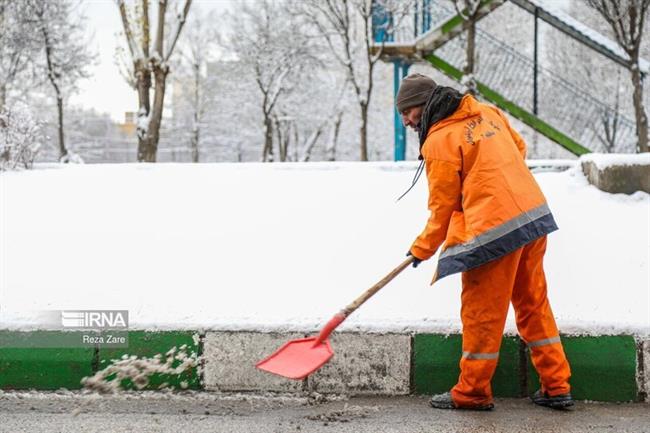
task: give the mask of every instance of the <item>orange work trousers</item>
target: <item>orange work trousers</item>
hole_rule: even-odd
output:
[[[457,406],[464,407],[487,404],[492,402],[491,380],[497,364],[509,303],[513,304],[519,334],[529,347],[533,364],[540,377],[542,390],[552,396],[569,392],[570,367],[564,353],[559,334],[547,296],[547,287],[543,267],[543,258],[546,248],[546,235],[507,255],[462,274],[461,316],[463,327],[463,352],[460,364],[461,373],[458,382],[451,391],[452,397]]]

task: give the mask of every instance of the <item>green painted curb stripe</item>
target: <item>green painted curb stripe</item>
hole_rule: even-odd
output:
[[[572,375],[570,381],[574,398],[602,401],[634,401],[640,399],[636,381],[637,347],[634,337],[628,336],[572,337],[562,335],[562,343],[571,367]],[[459,373],[459,362],[462,350],[462,336],[456,335],[416,334],[413,338],[412,383],[414,392],[418,394],[434,394],[448,391],[456,384]],[[496,397],[519,397],[530,394],[539,388],[539,379],[529,359],[528,352],[519,350],[519,339],[515,337],[505,337],[502,342],[498,364],[492,382],[493,392]]]
[[[129,343],[128,348],[98,348],[98,369],[103,369],[109,366],[112,360],[118,360],[125,356],[136,356],[140,358],[152,358],[157,355],[161,355],[163,362],[166,357],[166,353],[174,347],[178,349],[183,345],[187,346],[186,351],[188,355],[195,353],[197,357],[201,355],[202,348],[199,342],[198,333],[190,331],[164,331],[158,332],[136,331],[129,331]],[[198,365],[179,375],[155,374],[149,380],[148,386],[142,389],[155,390],[165,383],[176,389],[202,389]],[[122,381],[121,387],[125,389],[137,389],[129,379]],[[174,361],[171,367],[176,367],[181,361]]]
[[[462,337],[458,335],[415,334],[413,341],[413,370],[414,391],[418,394],[435,394],[449,391],[457,382],[460,371],[459,363],[462,352]],[[519,347],[518,338],[512,337],[505,337],[501,344],[499,360],[492,384],[494,395],[498,397],[521,397],[519,374]]]
[[[96,351],[93,347],[83,348],[35,348],[29,347],[30,341],[38,342],[49,341],[61,336],[74,336],[74,333],[63,333],[56,331],[0,331],[0,384],[0,389],[24,389],[55,390],[60,388],[75,389],[81,389],[81,379],[92,374],[92,361]]]
[[[493,90],[481,83],[477,82],[477,89],[482,96],[500,108],[505,110],[515,117],[522,121],[545,136],[554,141],[572,153],[579,156],[591,152],[591,151],[551,126],[533,114],[527,111],[513,102],[508,100],[497,92]],[[424,57],[428,61],[435,67],[455,80],[460,81],[463,75],[461,71],[434,54],[430,54]]]
[[[0,331],[0,389],[24,389],[55,390],[60,388],[73,389],[82,389],[81,380],[85,377],[89,377],[99,370],[107,367],[113,359],[120,359],[123,355],[152,358],[157,354],[164,356],[172,348],[187,345],[187,355],[194,353],[199,357],[202,353],[202,346],[198,338],[198,333],[190,331],[166,331],[160,332],[128,331],[129,347],[121,349],[92,346],[86,347],[71,347],[79,342],[79,336],[88,332],[36,331]],[[189,389],[203,389],[198,365],[179,375],[153,375],[146,389],[157,389],[163,382],[175,388],[183,388],[182,383]],[[134,385],[127,380],[122,383],[124,389],[133,389]],[[63,347],[41,347],[45,344],[55,344]],[[171,367],[178,365],[181,361],[175,361]]]
[[[561,341],[572,371],[570,382],[573,398],[603,401],[633,401],[638,399],[638,393],[636,379],[637,349],[634,337],[628,336],[569,337],[562,336]],[[529,363],[529,383],[533,386],[538,384],[539,380],[534,368]]]
[[[416,334],[413,339],[413,382],[415,394],[435,394],[448,391],[458,381],[460,355],[462,351],[462,340],[460,335],[452,335],[448,336],[425,334]]]

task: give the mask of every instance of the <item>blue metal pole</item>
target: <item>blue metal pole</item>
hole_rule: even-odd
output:
[[[423,26],[422,33],[424,33],[428,31],[431,27],[431,7],[430,0],[424,0],[423,9]]]
[[[406,159],[406,132],[405,127],[402,122],[400,114],[395,105],[394,112],[394,161],[402,161]],[[394,100],[396,100],[401,80],[407,75],[410,64],[400,59],[393,60],[394,68]]]
[[[394,160],[399,161],[405,159],[402,157],[403,151],[401,148],[401,130],[403,127],[401,120],[400,114],[397,109],[395,103],[394,104]],[[393,60],[394,70],[394,102],[396,101],[398,91],[401,78],[401,60],[397,59]]]
[[[394,39],[393,33],[389,34],[387,31],[387,27],[392,27],[393,23],[393,17],[391,13],[386,10],[384,6],[374,1],[371,3],[371,15],[373,40],[377,43],[388,42],[392,42]]]

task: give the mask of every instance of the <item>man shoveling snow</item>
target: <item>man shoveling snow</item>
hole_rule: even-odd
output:
[[[556,408],[563,408],[573,405],[569,383],[570,371],[547,295],[546,282],[542,263],[546,247],[546,235],[557,228],[544,196],[525,163],[526,145],[518,133],[512,129],[504,114],[495,107],[478,102],[472,95],[463,95],[451,88],[437,85],[432,79],[420,74],[413,74],[403,79],[395,102],[404,124],[419,132],[420,158],[425,168],[429,186],[428,204],[431,214],[425,228],[412,245],[408,253],[414,257],[413,267],[432,257],[444,240],[434,281],[453,273],[462,272],[461,318],[463,326],[463,352],[460,363],[460,378],[450,392],[433,396],[430,403],[434,408],[488,410],[493,408],[491,380],[496,368],[509,302],[513,304],[519,333],[530,349],[533,364],[541,379],[541,389],[531,397],[536,404]]]

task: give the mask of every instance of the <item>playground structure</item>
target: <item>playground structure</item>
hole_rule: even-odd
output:
[[[602,119],[617,119],[616,142],[618,146],[634,148],[636,141],[636,123],[615,107],[610,106],[595,98],[586,90],[541,66],[539,60],[538,24],[541,20],[576,41],[587,50],[600,54],[608,61],[624,66],[629,63],[625,54],[616,44],[567,15],[549,10],[535,0],[508,0],[534,16],[534,41],[533,58],[528,57],[486,31],[476,27],[476,52],[481,52],[481,60],[474,72],[478,96],[494,104],[575,155],[580,155],[594,151],[593,145],[604,133]],[[376,3],[372,20],[374,54],[381,52],[382,60],[394,63],[394,92],[396,96],[402,78],[408,74],[409,68],[414,62],[425,61],[449,77],[459,82],[464,80],[465,45],[461,37],[467,24],[449,3],[433,0],[415,0],[399,23],[393,23],[393,17]],[[394,116],[394,160],[406,159],[406,133],[396,110]],[[478,13],[477,22],[504,4],[506,0],[483,0]],[[639,63],[644,77],[650,69],[648,62],[642,59]],[[539,97],[552,93],[552,98]]]

